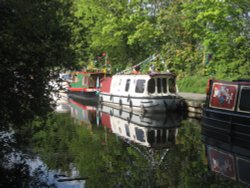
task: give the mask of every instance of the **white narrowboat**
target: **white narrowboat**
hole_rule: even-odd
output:
[[[101,86],[99,99],[101,104],[110,105],[113,107],[117,107],[130,110],[135,112],[138,111],[142,112],[173,111],[178,109],[182,103],[182,99],[177,93],[176,80],[176,76],[172,73],[169,72],[165,73],[160,73],[138,74],[128,74],[114,75],[111,77],[107,77],[101,80]]]

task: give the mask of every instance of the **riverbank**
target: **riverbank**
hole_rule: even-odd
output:
[[[202,109],[206,99],[206,94],[190,93],[184,92],[180,92],[179,94],[184,100],[184,109],[186,110],[189,117],[198,118],[200,118],[202,113]]]

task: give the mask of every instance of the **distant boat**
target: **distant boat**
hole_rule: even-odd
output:
[[[51,92],[50,94],[52,101],[51,100],[52,107],[56,113],[67,113],[69,112],[68,99],[68,90],[70,78],[70,74],[66,73],[60,73],[59,76],[60,77],[56,80],[51,80],[49,83],[49,87],[51,87]]]
[[[175,74],[169,72],[163,73],[156,73],[142,74],[119,74],[104,78],[101,81],[100,99],[99,100],[101,104],[110,105],[114,107],[118,107],[132,111],[144,112],[161,111],[170,111],[177,110],[181,103],[183,99],[177,94],[176,79]]]
[[[72,77],[72,82],[71,82],[69,87],[68,92],[69,97],[74,98],[76,98],[84,100],[98,102],[98,98],[100,89],[100,80],[106,76],[106,73],[102,71],[84,72],[85,71],[81,72],[76,72],[72,73],[73,79]]]

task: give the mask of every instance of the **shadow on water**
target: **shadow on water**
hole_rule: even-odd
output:
[[[22,131],[19,137],[26,138],[25,145],[22,145],[22,140],[18,141],[8,133],[2,134],[10,138],[9,142],[2,137],[1,142],[2,149],[1,152],[1,174],[6,174],[1,177],[1,187],[12,184],[18,187],[128,187],[240,187],[242,185],[214,173],[208,167],[210,163],[206,155],[208,150],[201,138],[201,128],[200,121],[187,119],[182,113],[165,113],[147,114],[133,113],[105,106],[99,106],[91,104],[87,104],[82,101],[70,99],[68,105],[63,107],[67,110],[62,110],[58,113],[51,114],[47,120],[37,119],[28,126],[26,131]],[[18,149],[13,149],[16,144]]]

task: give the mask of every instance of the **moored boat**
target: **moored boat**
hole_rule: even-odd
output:
[[[214,80],[209,80],[208,85],[206,104],[203,109],[202,122],[203,127],[209,127],[213,129],[218,133],[224,133],[226,132],[231,134],[234,136],[234,140],[240,143],[243,141],[250,139],[250,79],[241,79],[230,82]]]
[[[98,102],[98,99],[100,87],[100,79],[104,78],[106,75],[107,74],[103,71],[97,71],[89,72],[81,71],[83,72],[78,72],[72,73],[73,77],[72,81],[68,90],[69,97],[74,98],[76,98],[84,100]]]
[[[176,79],[175,74],[169,72],[163,73],[153,72],[146,74],[119,74],[108,77],[101,80],[100,103],[133,111],[162,111],[177,110],[183,99],[177,94]]]

